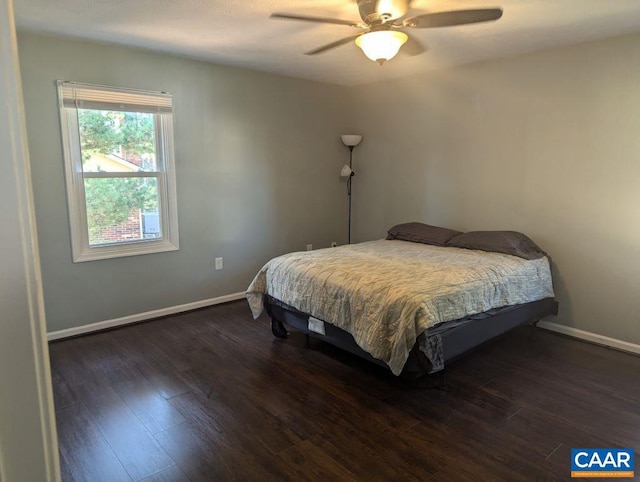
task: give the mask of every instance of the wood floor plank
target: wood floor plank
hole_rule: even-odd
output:
[[[170,400],[172,404],[190,421],[201,426],[205,431],[209,429],[214,436],[221,434],[230,439],[261,447],[270,452],[276,454],[300,441],[299,437],[285,424],[256,405],[243,401],[241,397],[235,397],[235,403],[231,404],[231,400],[218,396],[211,398],[205,398],[193,392]]]
[[[49,344],[50,361],[52,368],[52,373],[56,373],[58,379],[62,379],[67,386],[72,389],[85,383],[87,379],[92,379],[91,368],[92,364],[88,362],[87,357],[82,349],[80,349],[77,341],[80,337],[67,340],[54,342]]]
[[[60,450],[61,471],[64,481],[121,482],[128,482],[132,480],[116,455],[98,428],[92,421],[87,409],[80,404],[59,410],[56,414],[58,439]]]
[[[141,480],[140,482],[189,482],[189,480],[182,470],[176,465],[175,465],[154,474]]]
[[[123,328],[113,331],[117,344],[118,354],[129,361],[144,360],[145,363],[162,372],[173,372],[192,368],[185,359],[186,354],[179,350],[166,349],[171,345],[161,346],[162,340],[157,337],[155,333],[144,334],[144,323],[130,327],[135,332],[131,335],[127,332],[127,328]]]
[[[155,368],[143,360],[138,360],[131,362],[136,368],[163,398],[168,399],[193,391],[193,387],[182,378],[179,371],[166,370]]]
[[[307,355],[311,354],[311,359],[304,356],[291,357],[291,355],[281,358],[278,362],[279,369],[273,369],[266,375],[267,386],[261,386],[257,378],[252,379],[250,390],[255,392],[256,388],[263,389],[260,399],[273,398],[276,406],[282,400],[281,391],[272,389],[278,386],[291,386],[294,379],[297,381],[296,386],[303,386],[307,391],[312,388],[320,393],[329,393],[338,399],[350,409],[357,408],[367,419],[376,421],[397,430],[401,430],[416,424],[418,420],[405,412],[396,408],[393,404],[385,401],[390,392],[390,387],[396,385],[397,380],[387,374],[381,377],[379,371],[375,370],[372,374],[364,373],[371,376],[374,381],[367,385],[367,390],[363,389],[360,383],[354,383],[362,373],[355,372],[349,367],[346,371],[340,369],[336,370],[328,369],[320,364],[327,361],[336,363],[322,354],[313,354],[314,350],[306,346],[298,348],[299,352]],[[375,389],[378,384],[383,385],[381,390]],[[371,364],[364,364],[366,368],[371,368]],[[276,413],[280,410],[276,408],[272,413]]]
[[[280,458],[287,461],[292,470],[294,470],[297,476],[294,480],[321,481],[321,480],[348,481],[356,481],[360,480],[346,467],[333,458],[326,452],[315,445],[309,440],[305,440],[300,443],[284,451],[280,454]]]
[[[569,423],[578,428],[584,427],[590,433],[595,435],[609,431],[608,438],[618,444],[623,442],[640,445],[640,414],[637,403],[625,399],[598,394],[594,387],[593,392],[580,386],[562,384],[527,372],[518,371],[508,378],[494,379],[482,388],[489,392],[508,399],[521,399],[524,406],[554,414],[558,419]],[[616,410],[610,410],[613,405]]]
[[[423,455],[433,464],[439,464],[444,467],[435,474],[447,473],[451,466],[469,464],[474,467],[484,468],[481,473],[493,474],[494,480],[530,480],[529,473],[538,473],[541,480],[546,480],[550,477],[545,468],[539,466],[543,457],[536,458],[529,450],[530,442],[525,438],[520,438],[506,430],[497,430],[494,426],[462,416],[450,418],[444,430],[434,430],[434,425],[424,421],[406,433],[400,434],[400,438],[410,437],[409,441],[425,448]],[[455,459],[450,457],[455,453]]]
[[[186,475],[193,482],[215,480],[230,480],[233,468],[229,466],[225,453],[216,439],[209,431],[201,430],[198,425],[187,422],[158,433],[154,436]]]
[[[406,474],[406,463],[390,463],[389,461],[395,457],[402,457],[402,450],[397,443],[397,437],[371,436],[369,431],[363,431],[355,432],[338,429],[328,433],[323,433],[315,436],[309,440],[317,449],[326,454],[346,469],[359,480],[384,481],[402,480]],[[286,451],[280,457],[288,457]],[[412,453],[413,447],[407,452]]]
[[[543,459],[548,459],[560,445],[571,447],[606,447],[610,442],[603,436],[592,435],[584,430],[574,427],[557,419],[553,414],[529,409],[524,409],[510,418],[504,429],[528,441],[526,448],[529,453]]]
[[[54,365],[51,371],[53,393],[55,410],[57,411],[80,403],[74,391],[66,381],[65,377],[60,372]]]
[[[169,456],[161,447],[140,421],[134,413],[111,387],[102,383],[93,383],[89,382],[81,386],[78,390],[78,396],[87,410],[90,418],[97,425],[127,471],[135,481],[153,474],[174,464],[173,460]]]
[[[157,439],[172,457],[191,481],[196,482],[204,482],[218,480],[295,480],[294,476],[289,467],[288,461],[281,460],[264,453],[260,446],[252,447],[233,435],[223,432],[219,432],[198,422],[190,422],[170,428],[155,435]]]
[[[171,427],[185,422],[184,417],[163,397],[158,393],[151,383],[144,378],[138,378],[121,382],[113,385],[114,390],[119,394],[122,399],[133,411],[149,432],[153,434]]]

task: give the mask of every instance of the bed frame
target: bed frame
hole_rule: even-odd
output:
[[[424,332],[427,336],[437,333],[441,336],[445,364],[459,357],[468,351],[522,324],[530,323],[532,335],[539,320],[544,317],[558,314],[558,302],[551,298],[546,298],[538,301],[502,308],[460,320],[443,323]],[[329,323],[324,323],[325,335],[309,330],[309,314],[303,313],[266,294],[263,301],[265,309],[270,317],[272,333],[277,338],[286,339],[288,335],[285,324],[308,335],[322,340],[383,367],[389,368],[386,363],[373,357],[357,345],[352,336],[347,332]],[[401,375],[410,379],[415,379],[432,372],[431,364],[418,348],[417,343],[413,348]]]

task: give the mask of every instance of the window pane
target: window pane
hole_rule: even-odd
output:
[[[124,172],[157,171],[155,140],[154,115],[150,113],[128,112],[86,109],[78,109],[78,118],[83,172]]]
[[[86,203],[89,240],[89,246],[124,243],[133,241],[158,239],[162,238],[162,229],[159,212],[158,180],[154,178],[121,178],[85,178],[84,182]]]

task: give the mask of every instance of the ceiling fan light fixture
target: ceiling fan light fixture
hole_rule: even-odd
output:
[[[366,56],[373,61],[377,62],[381,65],[386,61],[394,57],[398,52],[401,46],[407,41],[408,37],[406,33],[400,31],[382,30],[365,33],[357,38],[355,42],[357,46],[361,48]]]

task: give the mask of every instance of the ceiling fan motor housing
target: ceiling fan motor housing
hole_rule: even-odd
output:
[[[359,10],[362,20],[367,24],[371,26],[384,23],[404,16],[408,11],[410,0],[357,0]]]

